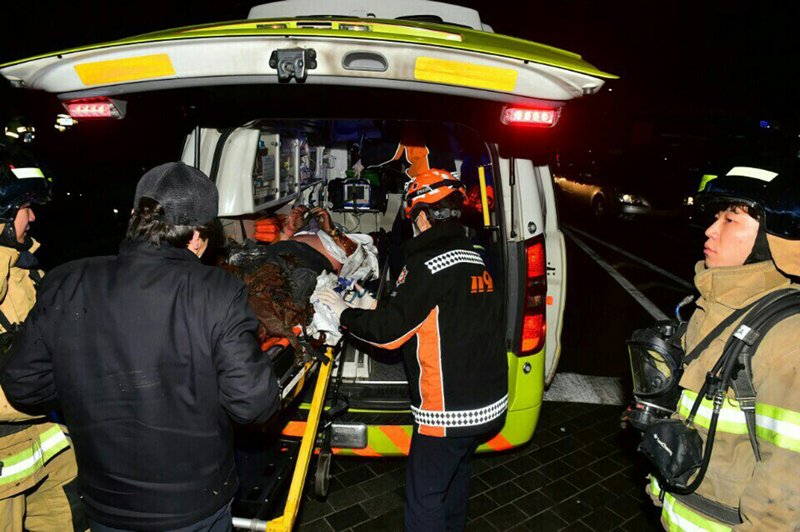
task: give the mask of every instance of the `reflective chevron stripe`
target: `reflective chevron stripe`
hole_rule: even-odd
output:
[[[421,425],[425,425],[441,427],[466,427],[483,425],[499,417],[507,410],[508,402],[508,395],[506,395],[494,403],[479,409],[469,410],[458,410],[460,411],[448,410],[438,411],[426,410],[411,406],[411,410],[416,422]]]

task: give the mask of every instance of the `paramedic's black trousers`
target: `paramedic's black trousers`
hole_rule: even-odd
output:
[[[463,531],[466,524],[471,457],[478,444],[478,437],[431,437],[418,434],[415,428],[412,438],[406,474],[405,531],[413,532]]]

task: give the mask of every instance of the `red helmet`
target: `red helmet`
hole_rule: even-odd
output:
[[[459,192],[466,201],[466,196],[464,192],[464,185],[449,172],[445,170],[437,169],[430,169],[418,175],[408,183],[404,198],[405,208],[405,216],[410,219],[412,211],[415,206],[422,204],[433,204],[440,201],[454,192]]]

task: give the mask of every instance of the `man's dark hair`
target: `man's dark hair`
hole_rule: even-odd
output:
[[[463,213],[464,207],[464,200],[463,195],[457,192],[453,192],[439,201],[431,204],[421,203],[415,206],[411,213],[411,220],[415,220],[420,211],[424,211],[431,226],[450,221],[457,221]],[[450,211],[448,216],[443,219],[438,219],[435,215],[436,210],[448,215],[447,211]],[[459,215],[453,215],[451,211],[457,211]]]
[[[761,209],[746,202],[740,200],[724,198],[717,199],[719,200],[709,202],[708,206],[704,211],[713,216],[721,212],[729,211],[734,212],[741,212],[750,216],[760,223],[763,218]]]
[[[194,230],[198,231],[201,238],[209,240],[210,245],[216,242],[218,235],[218,224],[213,220],[201,226],[175,225],[164,221],[164,209],[158,202],[148,197],[141,197],[135,209],[129,222],[125,238],[132,241],[144,241],[155,247],[160,247],[165,244],[178,248],[185,248],[192,239]]]

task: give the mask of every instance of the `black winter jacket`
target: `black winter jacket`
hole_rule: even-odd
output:
[[[479,435],[501,428],[507,407],[508,371],[506,354],[503,343],[502,296],[498,293],[481,257],[464,234],[464,227],[453,222],[435,225],[405,244],[406,263],[398,278],[396,290],[373,311],[346,309],[341,316],[342,327],[355,336],[376,346],[388,349],[402,348],[411,394],[412,411],[420,434],[439,437]]]
[[[188,249],[156,248],[141,242],[123,242],[119,256],[85,259],[59,266],[45,278],[35,304],[14,346],[1,383],[10,401],[21,408],[58,399],[75,447],[79,469],[79,484],[91,518],[114,528],[160,530],[184,527],[213,514],[232,498],[238,485],[234,465],[232,420],[242,423],[266,420],[278,407],[278,385],[269,359],[262,355],[256,339],[257,320],[247,303],[247,291],[241,282],[218,268],[205,266]]]

